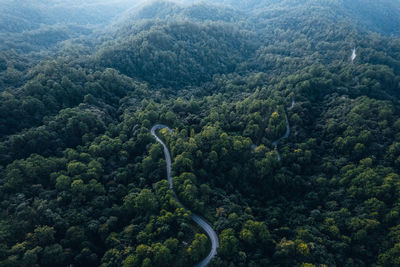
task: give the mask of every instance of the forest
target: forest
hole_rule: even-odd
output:
[[[40,0],[29,3],[19,0],[3,0],[0,4],[0,42],[0,266],[11,267],[96,266],[107,267],[194,266],[209,254],[212,244],[208,234],[192,220],[194,214],[201,216],[217,234],[220,246],[208,266],[300,266],[400,266],[400,2],[393,0],[318,0],[204,1],[184,0],[175,2],[115,1]],[[169,184],[164,147],[149,130],[159,123],[171,129],[157,129],[156,133],[168,148],[171,156],[171,173],[174,192]]]

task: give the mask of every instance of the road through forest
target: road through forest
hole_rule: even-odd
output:
[[[281,159],[281,157],[277,147],[281,140],[287,138],[289,136],[290,132],[290,127],[288,119],[286,113],[286,130],[284,135],[276,140],[272,143],[274,146],[275,150],[277,154],[278,161],[282,160]],[[294,108],[295,102],[294,97],[292,97],[292,99],[291,106],[287,109],[290,110]]]
[[[212,245],[211,250],[207,257],[202,260],[202,261],[195,265],[195,267],[202,267],[206,266],[217,253],[217,249],[219,245],[219,241],[217,235],[209,223],[204,219],[200,216],[192,213],[192,218],[206,233],[210,239]],[[173,193],[175,200],[187,210],[184,206],[179,200],[174,190],[173,185],[171,173],[171,158],[170,153],[165,143],[157,136],[156,131],[165,128],[169,129],[168,126],[161,124],[155,124],[151,129],[151,133],[159,143],[163,146],[166,163],[167,175],[168,182],[170,188]]]

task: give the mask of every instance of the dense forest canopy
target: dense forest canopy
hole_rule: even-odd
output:
[[[208,234],[191,219],[196,213],[206,220],[218,236],[220,246],[208,266],[400,266],[400,2],[393,0],[346,0],[174,1],[41,0],[37,1],[3,0],[0,4],[0,171],[0,266],[192,266],[205,258],[213,246]],[[167,180],[167,162],[162,144],[155,139],[150,130],[156,124],[165,124],[170,130],[157,128],[156,135],[166,144],[171,156],[171,171],[174,194]]]

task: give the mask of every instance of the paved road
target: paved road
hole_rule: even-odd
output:
[[[355,59],[357,55],[356,54],[356,48],[353,48],[351,58],[352,65],[353,64]]]
[[[202,267],[206,266],[217,253],[217,249],[219,245],[219,241],[217,235],[209,223],[207,223],[205,219],[193,213],[192,214],[192,219],[206,232],[210,239],[212,244],[211,250],[207,257],[199,263],[194,266],[197,267]],[[169,129],[168,126],[161,124],[155,124],[151,129],[151,133],[159,143],[163,146],[166,163],[167,175],[169,186],[172,191],[176,201],[186,209],[178,199],[173,187],[171,172],[171,157],[168,149],[166,145],[156,134],[157,130],[165,128]]]
[[[276,140],[272,143],[274,145],[278,160],[279,162],[281,159],[281,157],[279,152],[277,148],[277,147],[281,140],[287,138],[290,134],[290,127],[287,116],[286,114],[286,131],[284,135]],[[290,110],[294,107],[295,103],[294,97],[292,97],[292,99],[291,106],[287,109]]]
[[[291,106],[287,109],[289,110],[293,109],[295,105],[295,101],[294,97],[292,97]]]

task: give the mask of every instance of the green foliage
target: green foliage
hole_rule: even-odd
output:
[[[219,237],[220,241],[220,246],[218,250],[218,254],[219,253],[224,257],[228,258],[229,259],[233,258],[239,251],[239,246],[238,248],[239,243],[238,239],[235,237],[235,233],[233,229],[229,228],[224,230],[223,230]]]
[[[198,262],[205,257],[205,256],[207,252],[207,236],[203,234],[196,234],[193,241],[188,248],[187,251],[189,255],[194,262]]]
[[[92,25],[109,21],[103,13],[115,14],[128,9],[122,2],[109,5],[93,0],[86,4],[73,0],[70,7],[39,1],[18,6],[7,0],[0,3],[0,139],[0,266],[192,266],[202,260],[210,250],[209,238],[191,221],[191,211],[206,218],[218,234],[220,246],[211,266],[399,266],[400,238],[400,130],[399,89],[400,76],[399,5],[393,1],[221,1],[225,6],[210,4],[181,5],[170,3],[154,3],[126,14],[130,19],[117,21],[100,31]],[[155,123],[164,123],[172,129],[157,131],[171,152],[174,195],[167,181],[163,148],[148,131]],[[285,134],[288,122],[291,133],[275,147],[273,142]],[[349,57],[354,46],[358,55],[352,64]]]

